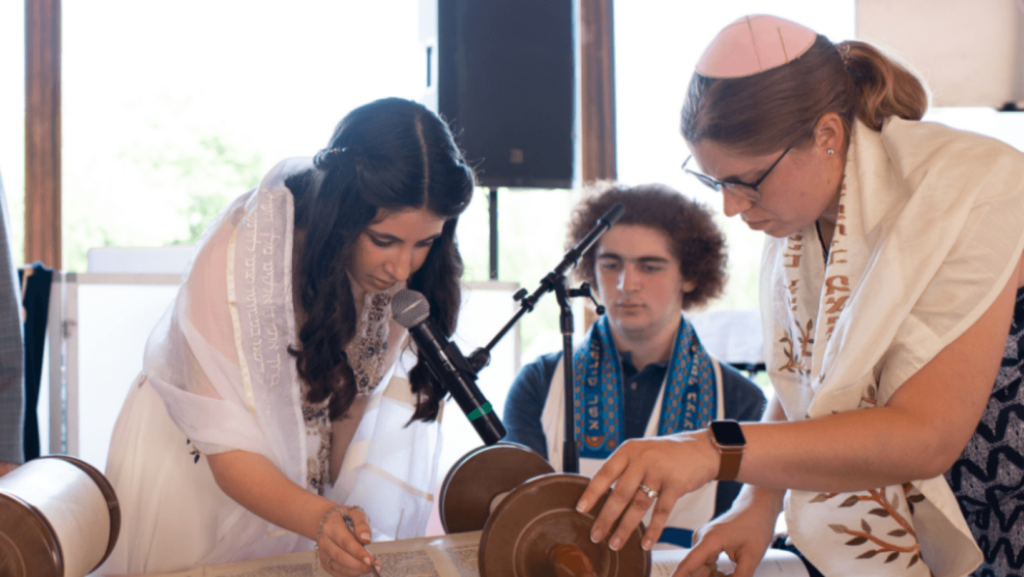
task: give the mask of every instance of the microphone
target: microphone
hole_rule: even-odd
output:
[[[625,211],[625,206],[621,203],[616,203],[603,215],[597,220],[591,230],[573,248],[566,252],[560,264],[555,268],[553,272],[558,275],[563,275],[570,267],[575,266],[580,257],[622,216]]]
[[[571,267],[575,267],[580,257],[626,212],[623,203],[616,203],[605,212],[595,223],[591,230],[572,248],[565,253],[562,260],[555,269],[543,278],[539,287],[531,295],[524,287],[514,294],[513,299],[521,303],[520,309],[515,315],[486,346],[478,349],[471,354],[468,362],[475,373],[490,363],[490,351],[498,342],[515,324],[524,313],[531,312],[539,299],[545,294],[555,289],[555,285],[564,286],[565,273]],[[590,296],[588,282],[579,289],[571,289],[569,296]],[[563,328],[563,335],[565,330],[572,332],[570,317],[562,317],[569,320],[569,329]],[[599,304],[599,314],[603,314]],[[566,423],[571,423],[573,419],[568,419]],[[566,439],[572,438],[570,434]]]
[[[393,319],[408,330],[436,380],[440,382],[456,401],[486,445],[494,445],[506,435],[506,430],[488,402],[476,385],[476,376],[456,344],[447,340],[429,317],[430,307],[424,295],[411,289],[403,289],[394,295],[391,302]]]

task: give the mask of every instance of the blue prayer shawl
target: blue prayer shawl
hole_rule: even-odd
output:
[[[573,354],[575,437],[579,444],[581,458],[606,459],[624,442],[623,379],[620,358],[611,335],[607,316],[601,316]],[[690,325],[682,317],[669,364],[658,429],[658,436],[684,431],[706,428],[715,415],[717,391],[714,368],[710,357]]]

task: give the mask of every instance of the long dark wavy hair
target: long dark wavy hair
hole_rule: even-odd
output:
[[[308,387],[307,401],[317,404],[330,396],[329,410],[331,421],[345,416],[357,393],[354,374],[344,350],[357,331],[356,308],[347,271],[358,236],[379,217],[379,210],[392,211],[421,207],[446,220],[439,238],[432,245],[423,265],[407,280],[407,286],[424,294],[430,305],[433,320],[448,337],[454,332],[461,300],[460,285],[463,263],[454,237],[458,218],[471,201],[475,178],[444,121],[419,103],[397,98],[384,98],[356,108],[339,122],[327,147],[315,156],[313,169],[290,177],[285,181],[295,200],[295,227],[306,231],[304,246],[297,258],[295,279],[299,303],[306,317],[298,335],[300,343],[290,348],[299,374]],[[421,359],[408,375],[418,402],[413,420],[435,420],[443,395]]]

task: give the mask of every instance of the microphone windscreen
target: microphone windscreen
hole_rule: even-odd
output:
[[[409,289],[402,289],[394,295],[391,301],[392,314],[395,321],[407,329],[415,326],[423,322],[429,317],[430,311],[430,307],[424,295],[417,291]]]
[[[614,225],[618,219],[622,216],[625,211],[625,206],[621,203],[617,203],[611,207],[604,217],[604,219],[608,222],[609,226]]]

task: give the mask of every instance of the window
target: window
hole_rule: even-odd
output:
[[[935,108],[928,111],[923,120],[940,122],[952,127],[975,132],[1001,140],[1024,152],[1024,112],[1002,112],[989,108],[964,108]]]
[[[326,144],[336,123],[353,107],[383,96],[420,97],[426,80],[420,44],[418,0],[386,0],[371,2],[300,1],[289,3],[235,0],[212,2],[186,0],[172,4],[121,0],[97,0],[63,4],[63,154],[64,268],[84,272],[87,248],[98,246],[152,246],[195,242],[211,218],[233,199],[249,189],[281,158],[312,155]]]
[[[24,214],[24,160],[25,92],[24,83],[25,73],[24,2],[0,2],[0,82],[4,88],[0,93],[0,173],[9,211],[10,236],[9,240],[15,265],[23,262]]]
[[[580,197],[578,190],[554,189],[499,189],[499,280],[516,282],[531,293],[539,287],[541,279],[559,264],[565,252],[564,243],[571,212]],[[460,220],[458,232],[459,245],[466,265],[465,280],[487,281],[489,271],[489,242],[487,190],[479,188],[475,199]],[[521,357],[522,364],[530,363],[540,355],[563,350],[559,323],[559,310],[554,293],[549,293],[540,300],[534,311],[523,316],[519,322],[522,342]],[[487,319],[495,334],[512,317]],[[575,319],[577,328],[582,327],[582,308],[578,307]],[[571,286],[578,285],[569,274]],[[581,303],[581,299],[574,299],[574,303]]]

